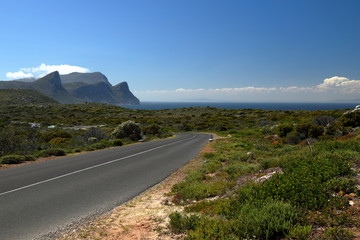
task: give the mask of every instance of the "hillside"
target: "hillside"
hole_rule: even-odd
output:
[[[91,73],[72,73],[65,75],[61,75],[56,71],[32,82],[33,79],[26,79],[26,81],[0,81],[0,89],[31,89],[36,90],[43,94],[56,100],[61,103],[78,103],[87,102],[108,103],[116,105],[127,105],[140,104],[140,102],[130,91],[127,83],[123,82],[113,87],[109,82],[106,76],[99,72]]]
[[[59,103],[57,101],[34,90],[28,89],[0,89],[0,105],[17,105],[22,104],[26,105],[31,104],[55,104]]]

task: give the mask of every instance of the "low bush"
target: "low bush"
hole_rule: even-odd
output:
[[[190,216],[182,215],[178,212],[174,212],[169,215],[170,220],[169,224],[172,231],[176,233],[183,233],[189,230],[194,230],[199,223],[200,219],[200,217],[199,216],[191,215]]]
[[[101,141],[90,145],[89,147],[92,149],[97,150],[104,149],[109,147],[112,146],[112,142],[110,142],[106,140],[101,140]]]
[[[212,216],[225,215],[229,216],[229,208],[231,203],[231,199],[216,199],[218,200],[213,200],[209,201],[207,200],[199,201],[193,204],[186,207],[184,208],[185,212],[196,212]]]
[[[348,231],[348,230],[340,228],[334,227],[335,228],[331,228],[326,231],[325,232],[323,240],[350,240],[354,238],[353,234]]]
[[[296,221],[297,216],[297,212],[296,208],[289,204],[279,201],[268,200],[261,203],[248,203],[241,206],[239,208],[236,212],[235,224],[236,228],[236,235],[241,237],[242,239],[247,238],[247,239],[255,237],[255,239],[274,239],[278,237],[284,236],[292,227]]]
[[[34,156],[30,155],[24,155],[23,158],[24,156],[24,161],[35,161],[36,159]]]
[[[275,167],[278,167],[280,164],[280,158],[276,157],[272,158],[268,158],[260,159],[257,161],[259,162],[262,169],[267,169]]]
[[[355,179],[351,177],[341,177],[337,178],[334,178],[328,181],[326,185],[326,189],[331,193],[335,192],[338,193],[341,191],[345,193],[351,193],[356,191],[356,187],[355,186],[357,182],[356,179]]]
[[[198,222],[195,229],[194,230],[190,230],[186,233],[188,233],[187,237],[185,237],[185,240],[202,240],[206,239],[223,240],[221,239],[231,240],[240,239],[234,232],[233,220],[230,220],[205,217],[201,217]]]
[[[234,162],[224,169],[227,174],[232,178],[235,178],[241,175],[247,174],[254,173],[260,170],[260,165],[251,163],[238,162]]]
[[[310,225],[305,226],[297,225],[295,227],[291,229],[287,235],[287,236],[289,239],[304,240],[308,240],[310,236],[312,228],[312,226]]]
[[[203,164],[203,171],[205,174],[209,173],[213,173],[217,170],[222,167],[222,163],[216,160],[206,160]]]
[[[113,140],[112,143],[113,146],[123,146],[123,142],[119,139],[115,139],[117,140]]]
[[[279,201],[269,200],[261,203],[250,203],[239,205],[233,217],[223,218],[219,217],[215,218],[207,217],[202,217],[191,215],[190,217],[182,215],[178,213],[172,216],[173,220],[171,226],[175,225],[178,232],[187,232],[188,234],[187,239],[276,239],[285,236],[288,232],[288,230],[293,228],[297,219],[297,209],[290,205],[290,204]]]
[[[34,161],[35,159],[35,157],[28,155],[7,155],[9,156],[5,156],[0,159],[0,163],[3,164],[18,164],[27,161]]]
[[[66,154],[65,150],[57,148],[52,148],[45,150],[45,154],[48,156],[66,156]]]
[[[175,185],[173,189],[173,192],[179,193],[185,201],[186,200],[200,200],[206,198],[211,197],[225,193],[230,183],[224,180],[219,180],[217,181],[208,183],[204,182],[183,182]]]

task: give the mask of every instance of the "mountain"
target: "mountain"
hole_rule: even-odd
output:
[[[49,74],[29,84],[33,87],[32,88],[38,91],[43,94],[53,98],[59,102],[62,103],[79,103],[83,101],[73,96],[63,87],[59,73],[59,72],[56,71]]]
[[[35,90],[29,89],[0,89],[0,105],[8,105],[29,104],[57,104],[58,102],[51,98]]]
[[[99,72],[91,73],[72,73],[64,75],[61,75],[56,71],[32,82],[26,81],[0,81],[0,89],[31,89],[39,91],[39,92],[56,100],[61,103],[71,103],[92,102],[107,103],[119,105],[127,105],[140,104],[140,102],[130,91],[126,82],[123,82],[114,86],[110,84],[106,76]]]
[[[134,105],[139,105],[140,103],[140,102],[132,93],[129,89],[127,82],[123,82],[116,85],[112,88],[115,95],[119,100],[123,102],[127,101],[129,104]]]
[[[97,82],[99,83],[91,84],[84,84],[80,85],[76,88],[71,90],[68,88],[69,92],[74,96],[81,99],[84,99],[89,102],[94,102],[107,103],[116,104],[120,102],[114,97],[114,93],[112,91],[112,87],[107,84],[103,82]],[[66,88],[66,83],[65,86]],[[124,101],[119,101],[122,102]]]
[[[125,82],[120,83],[115,86],[112,86],[105,75],[99,72],[89,73],[79,73],[75,72],[65,75],[61,75],[61,80],[65,89],[73,96],[87,101],[96,102],[116,104],[133,105],[137,105],[141,102],[133,95],[129,89],[128,84]]]
[[[63,84],[78,82],[80,82],[88,84],[95,84],[99,82],[104,82],[110,84],[106,76],[103,74],[99,72],[87,73],[82,73],[74,72],[69,74],[63,75],[61,75],[61,80]]]

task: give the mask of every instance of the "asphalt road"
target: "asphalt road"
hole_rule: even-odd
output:
[[[106,212],[131,199],[152,186],[157,184],[197,155],[209,138],[209,134],[189,133],[183,133],[174,138],[137,144],[133,145],[88,153],[14,168],[0,170],[0,240],[23,240],[36,239],[65,226],[71,223],[92,215]]]

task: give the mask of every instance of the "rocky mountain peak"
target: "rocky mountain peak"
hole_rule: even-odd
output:
[[[105,75],[99,72],[89,73],[78,73],[76,72],[64,75],[60,75],[58,71],[55,71],[33,82],[15,81],[0,81],[0,89],[7,89],[11,88],[16,89],[33,89],[47,96],[51,97],[61,103],[99,102],[120,105],[140,104],[140,101],[130,92],[128,84],[125,82],[120,83],[115,86],[112,86]]]

